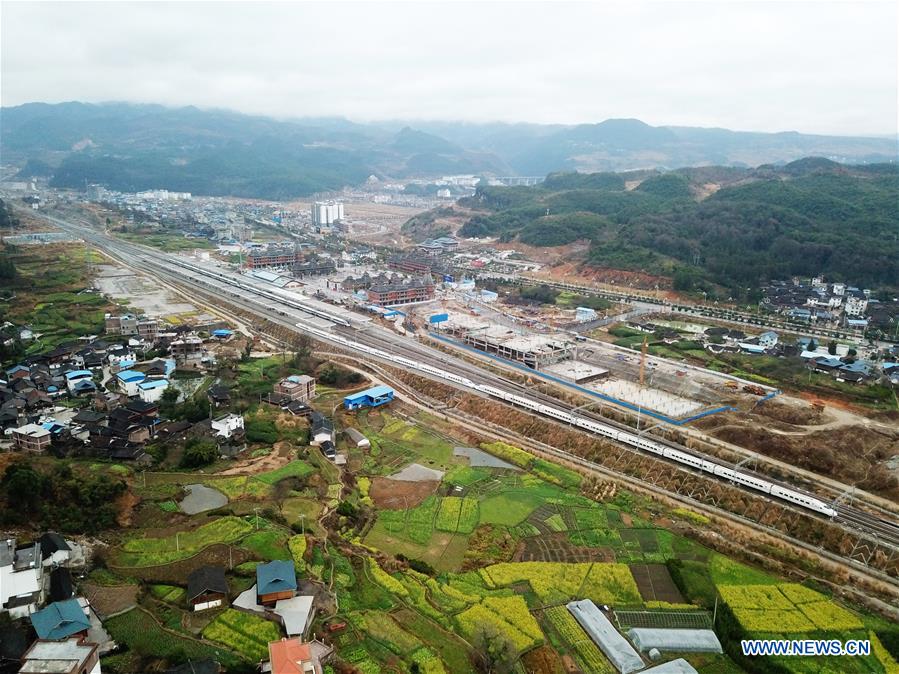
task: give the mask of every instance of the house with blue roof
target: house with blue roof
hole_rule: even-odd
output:
[[[379,385],[360,392],[349,395],[344,398],[345,410],[357,410],[366,407],[377,407],[393,401],[395,391],[390,387],[383,385]]]
[[[71,393],[77,396],[93,394],[97,392],[97,385],[91,380],[87,379],[83,379],[76,382],[74,386],[71,389]]]
[[[30,373],[30,370],[26,365],[18,364],[5,371],[7,380],[11,381],[18,378],[28,377]]]
[[[138,394],[140,398],[143,402],[152,403],[158,402],[169,385],[168,380],[163,379],[144,380],[137,384]]]
[[[75,635],[86,636],[91,626],[88,616],[76,598],[55,602],[42,609],[31,614],[30,618],[33,626],[40,639],[55,640],[61,640]]]
[[[138,385],[146,379],[146,375],[141,372],[133,370],[125,370],[116,374],[116,380],[119,386],[127,396],[137,396],[139,391]]]
[[[827,372],[831,372],[843,366],[844,364],[840,358],[819,356],[811,362],[812,366],[815,371]]]
[[[76,386],[79,382],[92,380],[93,374],[90,370],[81,369],[79,370],[73,370],[65,373],[66,386],[70,392],[74,392]]]
[[[836,380],[845,382],[856,383],[860,382],[869,377],[871,372],[871,365],[867,362],[860,359],[850,363],[846,363],[836,370],[835,375]]]
[[[258,565],[256,569],[257,583],[257,603],[261,605],[272,605],[283,599],[289,599],[295,596],[297,588],[297,582],[294,562],[290,560],[275,560],[268,563]]]

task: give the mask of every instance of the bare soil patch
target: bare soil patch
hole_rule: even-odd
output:
[[[384,477],[375,477],[372,482],[370,489],[370,495],[377,507],[383,509],[402,509],[417,506],[437,490],[440,481],[421,481],[417,482],[392,480]]]
[[[685,603],[685,600],[674,583],[666,566],[661,564],[632,564],[630,569],[642,598],[646,601],[661,601],[676,604]]]
[[[138,585],[126,585],[104,586],[88,583],[84,583],[79,586],[82,594],[90,603],[102,620],[130,609],[137,604]]]
[[[784,403],[772,400],[757,406],[751,412],[749,416],[762,417],[789,424],[803,426],[812,426],[821,424],[825,421],[824,408],[821,406]]]
[[[283,441],[274,444],[273,449],[270,453],[261,457],[246,459],[239,461],[234,466],[215,474],[220,475],[254,475],[272,471],[284,466],[292,460],[293,452],[293,447],[288,443]]]
[[[630,288],[647,289],[668,289],[671,285],[671,279],[640,272],[610,268],[591,266],[575,261],[568,261],[541,269],[535,276],[541,276],[554,280],[566,281],[581,284],[594,282],[595,283],[613,284],[619,290],[624,291]],[[570,260],[573,258],[565,257],[564,259]]]
[[[733,424],[712,429],[711,434],[720,439],[799,467],[804,468],[891,498],[899,498],[899,484],[885,465],[886,460],[899,453],[899,440],[896,435],[890,436],[861,425],[841,427],[801,434],[786,434],[773,432],[750,422],[746,426]]]
[[[531,561],[564,562],[575,563],[595,561],[600,562],[615,562],[614,552],[609,548],[598,548],[577,546],[572,544],[567,538],[567,533],[561,533],[531,537],[522,540],[514,556],[514,561],[518,562]]]

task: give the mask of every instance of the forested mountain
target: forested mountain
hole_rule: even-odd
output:
[[[275,199],[302,196],[360,183],[372,174],[383,176],[438,175],[445,173],[506,173],[510,169],[495,156],[472,152],[431,134],[408,128],[398,130],[370,125],[359,125],[340,119],[284,121],[229,112],[145,105],[68,103],[57,105],[33,104],[3,109],[0,115],[0,143],[5,163],[18,160],[25,166],[21,176],[46,175],[46,165],[51,167],[53,187],[82,187],[87,183],[99,183],[120,191],[162,188],[208,195],[229,195]]]
[[[553,174],[540,186],[528,188],[480,187],[475,196],[461,203],[480,212],[468,220],[458,233],[471,237],[491,236],[538,246],[557,246],[585,239],[591,243],[585,263],[607,267],[638,270],[674,277],[678,289],[689,289],[707,283],[721,284],[736,293],[765,280],[820,273],[873,287],[899,287],[899,167],[892,165],[844,166],[821,158],[808,158],[778,168],[766,165],[753,170],[709,167],[665,172],[574,174]]]
[[[67,103],[52,105],[36,103],[0,109],[0,148],[4,163],[21,166],[21,176],[52,176],[53,186],[78,188],[94,181],[125,192],[156,187],[204,194],[283,199],[357,184],[372,174],[385,178],[429,177],[457,173],[484,175],[541,175],[560,170],[590,171],[665,168],[713,164],[739,166],[786,162],[810,155],[828,156],[851,162],[895,161],[897,152],[895,139],[826,137],[794,133],[772,134],[678,127],[654,127],[632,118],[572,126],[520,124],[403,121],[360,124],[337,118],[279,120],[224,111],[144,105]]]

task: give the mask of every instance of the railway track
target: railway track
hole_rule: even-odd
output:
[[[341,347],[340,336],[389,353],[411,359],[424,359],[430,363],[435,363],[480,385],[487,386],[518,396],[524,396],[560,413],[571,414],[576,408],[546,394],[528,389],[525,385],[499,377],[470,363],[419,343],[401,339],[380,328],[372,327],[358,329],[336,325],[331,330],[334,336],[331,342]],[[227,282],[216,278],[210,269],[204,282],[196,277],[203,271],[187,273],[173,256],[138,245],[120,241],[99,232],[91,227],[48,217],[54,223],[65,229],[73,230],[81,237],[139,270],[212,295],[216,292],[226,293]],[[884,511],[877,513],[838,504],[833,506],[833,520],[851,530],[864,532],[880,543],[899,549],[899,524],[891,514]],[[244,293],[236,297],[231,292],[224,300],[287,328],[304,330],[303,323],[313,318],[300,307],[291,307],[273,316],[268,309],[275,300],[262,294],[264,289],[258,288],[256,301]],[[588,412],[579,410],[578,414],[610,427],[633,432],[632,428]],[[595,465],[581,457],[557,449],[561,458],[577,463]],[[657,442],[699,458],[702,456],[673,443],[653,438]],[[764,476],[757,477],[787,489],[795,489],[793,485]],[[242,291],[254,292],[250,284],[242,284]],[[315,334],[316,338],[328,341],[328,334]],[[395,367],[397,363],[381,360]],[[672,463],[682,470],[686,467]],[[306,332],[314,328],[306,325]]]

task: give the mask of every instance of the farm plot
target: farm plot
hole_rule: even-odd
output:
[[[182,601],[186,593],[182,587],[167,585],[151,585],[150,588],[151,594],[162,601],[169,603],[176,604]]]
[[[436,497],[430,496],[417,507],[402,511],[382,511],[379,515],[378,521],[384,525],[385,529],[393,534],[403,537],[417,544],[426,544],[432,535],[438,506],[438,501]]]
[[[588,598],[599,604],[636,605],[641,603],[638,589],[627,566],[619,564],[583,563],[576,564],[531,562],[497,564],[481,569],[480,573],[488,587],[507,587],[516,583],[527,582],[542,603],[559,603],[578,598]]]
[[[270,530],[264,531],[256,531],[246,536],[241,542],[241,546],[251,551],[266,561],[291,559],[291,554],[287,544],[288,536],[284,533],[277,531]]]
[[[672,604],[685,604],[684,599],[673,580],[666,566],[661,564],[631,564],[630,569],[642,597],[647,602],[657,601]]]
[[[395,653],[400,656],[408,656],[421,647],[422,643],[419,639],[402,628],[390,615],[379,612],[359,612],[351,615],[350,620],[356,627],[364,631],[373,639],[379,642]]]
[[[438,530],[468,534],[473,532],[478,523],[479,512],[477,499],[467,497],[450,497],[441,498],[436,517],[435,526]]]
[[[565,533],[536,536],[540,532],[535,530],[526,534],[531,537],[524,539],[523,543],[515,557],[515,561],[527,562],[529,561],[542,562],[615,562],[615,554],[612,548],[606,547],[590,547],[573,545]],[[531,526],[526,523],[515,529],[519,536],[524,535],[520,530],[523,526]]]
[[[267,485],[273,485],[283,479],[290,477],[304,478],[316,470],[309,464],[299,460],[295,460],[275,470],[255,476],[255,479]]]
[[[573,654],[575,659],[583,670],[592,674],[614,674],[615,670],[608,660],[577,622],[564,605],[545,610],[543,614],[546,621]]]
[[[162,628],[150,614],[138,607],[108,620],[103,625],[115,641],[138,653],[164,658],[179,656],[197,660],[212,658],[229,668],[237,666],[240,661],[237,655],[224,648],[218,649],[192,639],[178,636]]]
[[[221,643],[253,662],[265,659],[268,652],[268,643],[279,639],[281,635],[277,626],[268,620],[232,609],[226,609],[204,628],[203,635],[207,639]]]
[[[115,554],[115,561],[122,566],[150,566],[164,564],[186,558],[213,544],[235,542],[252,531],[252,525],[241,518],[231,516],[220,518],[195,529],[160,538],[140,536],[126,540]]]
[[[750,632],[798,633],[819,630],[827,632],[845,632],[863,628],[863,622],[852,613],[830,601],[823,595],[794,584],[773,585],[735,585],[718,587],[722,598],[728,605],[743,628]],[[794,603],[793,597],[801,603]]]
[[[517,595],[509,597],[490,597],[464,611],[456,616],[456,622],[463,635],[470,641],[482,625],[490,625],[494,627],[508,639],[520,653],[543,643],[544,638],[541,629],[529,611],[523,598]]]

